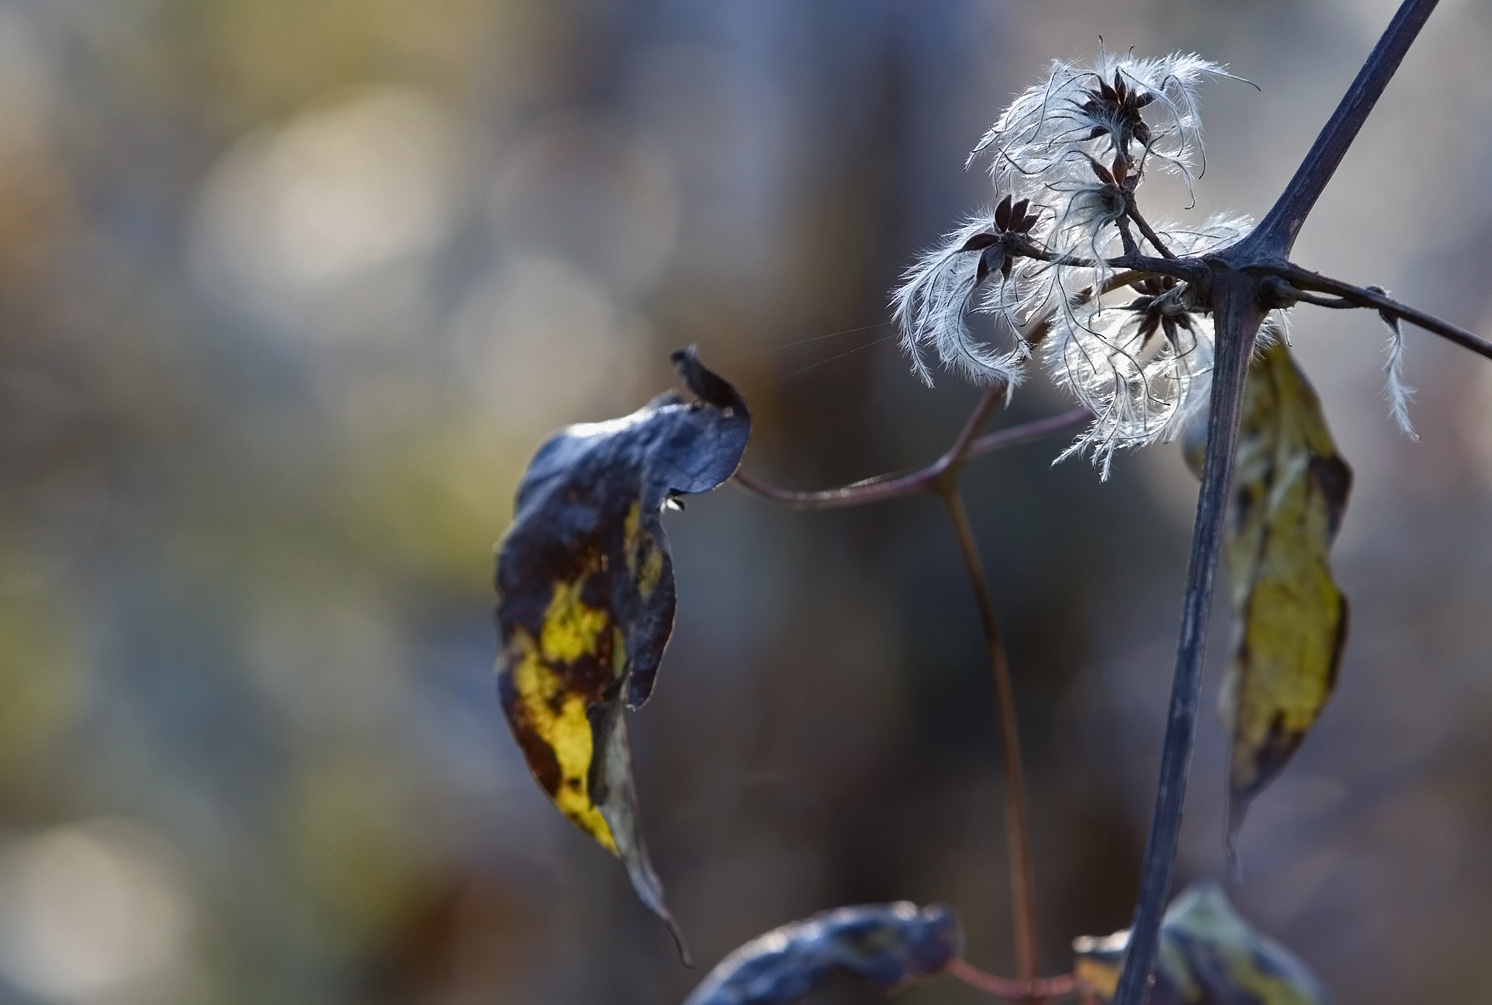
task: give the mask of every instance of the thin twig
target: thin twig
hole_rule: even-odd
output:
[[[939,473],[957,468],[963,462],[971,445],[987,423],[994,410],[1008,395],[1008,385],[1001,381],[986,388],[953,443],[932,467],[941,469]]]
[[[1012,900],[1017,960],[1022,979],[1016,995],[1033,1004],[1058,991],[1042,993],[1039,972],[1033,874],[1024,795],[1024,778],[1012,684],[992,598],[958,486],[963,466],[970,458],[1040,437],[1090,419],[1087,409],[1077,409],[1064,414],[984,436],[979,434],[1008,389],[1002,382],[986,389],[950,448],[933,464],[908,474],[884,476],[836,489],[813,492],[793,492],[776,488],[738,470],[733,479],[743,489],[796,508],[825,509],[859,505],[918,492],[934,491],[945,501],[982,617],[996,689],[1006,772],[1006,824],[1010,855]],[[1041,340],[1053,321],[1049,315],[1031,325],[1024,334],[1032,344]],[[1124,272],[1110,277],[1102,288],[1107,291],[1134,280],[1134,273]]]
[[[1177,256],[1170,250],[1144,217],[1140,213],[1131,193],[1126,210],[1127,214],[1139,228],[1146,238],[1162,257],[1174,260]]]
[[[1194,281],[1206,273],[1206,266],[1197,258],[1156,257],[1143,255],[1136,252],[1127,252],[1122,255],[1102,260],[1103,264],[1111,268],[1132,270],[1144,274],[1158,274],[1186,281]],[[1059,266],[1082,268],[1095,268],[1100,263],[1096,259],[1070,255],[1058,255],[1033,243],[1015,249],[1017,254]]]
[[[1072,994],[1078,990],[1075,976],[1071,974],[1025,981],[1002,977],[985,972],[961,958],[955,958],[948,966],[946,972],[976,989],[1011,1002],[1026,1000],[1031,998],[1052,999]]]
[[[1030,440],[1087,418],[1087,411],[1081,410],[979,438],[980,432],[1005,394],[1004,385],[993,385],[983,393],[952,445],[935,463],[910,474],[877,479],[820,492],[792,492],[774,488],[738,470],[733,479],[746,490],[798,508],[823,509],[857,505],[917,492],[934,491],[942,498],[949,513],[981,614],[996,688],[1006,771],[1006,818],[1011,867],[1012,908],[1018,965],[1023,981],[1017,994],[1032,1003],[1041,997],[1029,991],[1039,972],[1035,919],[1034,886],[1025,808],[1023,767],[1009,669],[988,584],[957,485],[963,464],[972,456]]]
[[[1011,427],[981,436],[970,444],[964,456],[968,460],[998,450],[1030,442],[1084,424],[1092,419],[1092,413],[1086,408],[1080,407],[1061,414]]]
[[[1120,235],[1125,257],[1139,257],[1141,253],[1128,225],[1130,221],[1122,214],[1115,222]]]
[[[760,480],[743,470],[738,469],[731,478],[738,487],[751,493],[796,509],[821,510],[852,507],[929,491],[936,476],[928,474],[934,469],[930,466],[904,475],[878,477],[836,488],[812,491],[796,491],[777,488]]]
[[[1281,281],[1280,294],[1290,302],[1299,302],[1330,309],[1361,309],[1365,305],[1337,297],[1330,297],[1304,291],[1288,283]]]
[[[852,507],[935,490],[938,481],[967,460],[1001,449],[1022,444],[1083,423],[1091,418],[1091,412],[1082,408],[975,438],[1006,391],[1004,384],[996,384],[986,389],[953,444],[935,461],[925,467],[904,473],[880,475],[844,486],[824,490],[798,491],[779,489],[738,468],[732,479],[741,489],[796,509],[821,510]],[[1053,318],[1049,315],[1031,324],[1023,334],[1030,345],[1038,345],[1049,329]],[[1139,271],[1123,271],[1112,276],[1102,285],[1103,292],[1109,292],[1144,277]],[[1085,302],[1093,295],[1090,288],[1074,299],[1078,303]]]
[[[996,689],[1006,772],[1006,814],[1007,836],[1011,861],[1012,911],[1015,931],[1017,967],[1022,982],[1027,985],[1036,980],[1039,972],[1039,958],[1035,932],[1035,908],[1033,875],[1026,818],[1022,761],[1011,678],[992,597],[975,538],[956,484],[950,484],[940,492],[953,527],[979,609]],[[1028,991],[1024,995],[1029,1002],[1038,997]]]
[[[1492,358],[1492,343],[1469,331],[1412,306],[1398,301],[1376,290],[1358,286],[1310,271],[1288,261],[1260,267],[1266,272],[1283,278],[1300,289],[1332,294],[1350,302],[1352,306],[1374,309],[1394,316],[1447,339],[1488,358]],[[1298,299],[1324,306],[1336,305],[1302,297]]]
[[[732,478],[739,487],[751,493],[797,509],[820,510],[852,507],[935,490],[935,483],[946,471],[949,454],[945,453],[938,461],[909,473],[880,476],[837,488],[813,491],[793,491],[774,487],[741,469]],[[1081,408],[1054,416],[1014,426],[975,438],[963,444],[960,458],[965,461],[999,450],[1024,444],[1082,424],[1091,418],[1091,413]]]

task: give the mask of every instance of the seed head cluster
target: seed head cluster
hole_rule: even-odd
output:
[[[1207,398],[1213,355],[1213,329],[1208,309],[1184,281],[1141,269],[1145,260],[1206,254],[1240,240],[1252,226],[1246,218],[1224,214],[1192,224],[1143,219],[1135,196],[1148,172],[1157,169],[1178,177],[1189,192],[1203,161],[1196,89],[1208,78],[1228,76],[1223,67],[1186,53],[1151,59],[1104,52],[1089,66],[1056,61],[1044,81],[1018,95],[976,147],[969,161],[987,158],[996,207],[977,213],[914,263],[892,300],[915,371],[931,382],[930,358],[974,381],[1019,386],[1032,359],[1041,360],[1052,379],[1092,411],[1095,420],[1067,453],[1088,452],[1106,473],[1115,449],[1173,438]],[[989,319],[977,336],[969,324],[972,315]]]

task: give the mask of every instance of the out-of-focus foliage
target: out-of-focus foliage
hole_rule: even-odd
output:
[[[920,907],[905,901],[896,903],[841,907],[771,930],[734,951],[719,963],[688,997],[683,1005],[785,1005],[799,1000],[840,971],[858,978],[879,991],[890,991],[915,980],[938,974],[959,954],[961,937],[956,916],[943,905]]]
[[[498,679],[504,712],[536,781],[570,820],[623,861],[639,897],[669,926],[687,963],[683,938],[665,906],[662,887],[647,854],[638,823],[631,751],[622,704],[636,710],[647,700],[675,618],[675,575],[659,513],[674,496],[707,492],[729,478],[738,465],[750,434],[750,413],[736,389],[702,365],[692,347],[672,356],[695,402],[667,393],[628,417],[568,427],[542,445],[520,483],[514,519],[497,556]]]
[[[1150,1005],[1324,1005],[1328,1000],[1319,980],[1301,960],[1283,946],[1258,932],[1237,913],[1220,886],[1210,881],[1195,884],[1178,895],[1168,909],[1162,925],[1160,951],[1149,999]],[[1128,931],[1101,938],[1086,936],[1074,940],[1075,970],[1080,987],[1106,1002],[1113,995],[1123,963]]]
[[[1337,453],[1316,395],[1282,340],[1260,352],[1250,368],[1243,404],[1234,478],[1233,502],[1225,538],[1235,623],[1233,660],[1219,696],[1219,712],[1233,740],[1230,771],[1230,842],[1236,834],[1248,804],[1284,768],[1318,718],[1335,685],[1348,627],[1348,602],[1330,573],[1330,548],[1340,526],[1352,480],[1351,470]],[[1194,471],[1199,467],[1195,450],[1189,452]]]

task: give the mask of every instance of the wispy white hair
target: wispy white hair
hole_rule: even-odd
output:
[[[1388,400],[1391,415],[1403,433],[1417,442],[1421,439],[1414,429],[1408,413],[1408,407],[1416,389],[1405,384],[1403,372],[1405,347],[1401,323],[1398,318],[1381,311],[1379,315],[1389,332],[1384,369],[1386,376],[1385,396]],[[1387,297],[1389,293],[1381,287],[1374,286],[1368,288]]]
[[[1154,96],[1148,120],[1151,136],[1145,151],[1191,186],[1194,166],[1202,161],[1200,106],[1197,95],[1199,84],[1212,77],[1230,77],[1225,67],[1190,53],[1176,53],[1156,58],[1144,58],[1102,50],[1090,65],[1055,60],[1045,80],[1018,95],[970,154],[970,161],[987,152],[991,157],[990,172],[1000,185],[1040,184],[1041,177],[1055,167],[1072,170],[1074,153],[1091,154],[1093,130],[1113,125],[1086,107],[1091,91],[1118,78],[1129,86]]]
[[[1115,450],[1175,439],[1187,422],[1209,399],[1216,337],[1211,317],[1198,311],[1187,315],[1190,325],[1175,328],[1175,341],[1154,331],[1147,339],[1140,334],[1141,317],[1123,306],[1133,294],[1116,292],[1071,299],[1043,344],[1043,358],[1051,378],[1094,414],[1094,420],[1059,459],[1088,452],[1107,478]],[[1177,255],[1199,255],[1224,247],[1246,234],[1252,225],[1247,218],[1221,214],[1192,229],[1164,223],[1156,229]],[[1269,338],[1281,323],[1271,321]]]
[[[933,378],[925,354],[935,353],[940,363],[978,384],[1002,381],[1012,388],[1021,382],[1030,350],[1017,330],[1014,315],[1019,305],[1011,302],[1009,312],[999,309],[1000,297],[975,299],[980,252],[959,250],[974,236],[987,231],[994,225],[993,211],[987,210],[967,220],[960,228],[948,234],[939,245],[923,253],[903,277],[903,282],[893,293],[894,318],[901,328],[903,349],[912,357],[914,371],[930,386]],[[1007,344],[1003,349],[975,336],[966,319],[972,310],[991,315],[993,335]],[[997,273],[989,281],[1014,290],[1023,280],[1005,280]]]

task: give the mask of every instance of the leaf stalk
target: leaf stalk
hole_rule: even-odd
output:
[[[1024,776],[1013,688],[1007,659],[989,584],[957,482],[939,492],[950,519],[981,616],[996,691],[1005,773],[1007,843],[1011,865],[1012,902],[1018,975],[1028,987],[1037,980],[1040,968],[1036,933],[1034,883],[1024,791]],[[1039,1000],[1033,992],[1025,994],[1025,1001]]]

